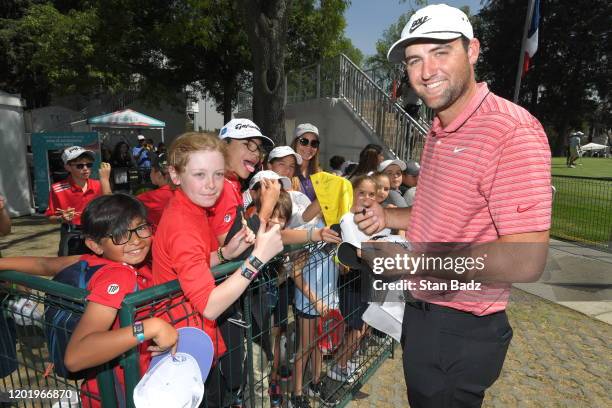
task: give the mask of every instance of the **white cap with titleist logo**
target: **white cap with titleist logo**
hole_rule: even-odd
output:
[[[433,4],[420,9],[414,13],[402,31],[400,39],[392,45],[388,52],[387,57],[389,61],[398,63],[403,61],[405,57],[404,52],[407,45],[413,41],[419,39],[451,40],[463,36],[469,39],[474,39],[472,26],[466,14],[459,9],[445,4]]]
[[[64,150],[61,156],[63,163],[66,164],[70,161],[76,159],[84,154],[88,154],[92,160],[95,160],[95,155],[94,151],[86,149],[80,146],[72,146],[65,149]]]
[[[238,139],[261,138],[263,143],[274,146],[274,142],[269,138],[263,135],[259,127],[249,119],[239,118],[237,119],[232,119],[221,128],[219,135],[219,139]]]

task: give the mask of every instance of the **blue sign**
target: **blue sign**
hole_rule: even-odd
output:
[[[101,160],[100,151],[100,143],[97,132],[81,132],[77,133],[67,132],[51,132],[49,133],[32,133],[31,140],[33,157],[35,193],[36,197],[35,203],[39,212],[44,212],[48,206],[49,193],[51,184],[51,171],[49,157],[49,152],[55,152],[60,154],[66,147],[75,146],[80,146],[84,148],[95,152],[96,158],[92,172],[92,177],[97,178]]]

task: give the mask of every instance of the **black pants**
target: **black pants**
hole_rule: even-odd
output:
[[[510,326],[505,312],[479,317],[469,313],[427,303],[417,302],[406,304],[403,323],[402,338],[404,374],[406,383],[409,403],[412,408],[429,407],[480,407],[484,397],[485,390],[493,384],[499,376],[513,332]]]

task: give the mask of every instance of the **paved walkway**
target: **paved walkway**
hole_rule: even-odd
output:
[[[612,282],[612,254],[596,251],[553,240],[546,271],[538,284],[518,285],[513,291],[508,309],[510,321],[514,329],[514,335],[500,379],[489,391],[485,399],[484,407],[612,407],[612,353],[610,342],[612,338],[610,289]],[[14,220],[14,233],[0,240],[0,249],[4,256],[28,255],[53,256],[56,252],[59,239],[59,228],[35,216]],[[397,349],[394,359],[387,360],[349,406],[353,408],[407,406],[401,359],[401,350]]]

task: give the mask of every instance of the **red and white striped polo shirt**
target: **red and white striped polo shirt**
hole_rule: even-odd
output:
[[[417,192],[408,228],[408,237],[411,242],[429,243],[446,242],[479,243],[489,242],[506,235],[549,230],[551,221],[551,192],[550,151],[546,135],[539,121],[523,108],[491,93],[485,83],[479,83],[476,94],[461,114],[450,124],[444,128],[436,117],[427,138],[421,160],[421,168]],[[447,291],[436,294],[430,291],[412,292],[415,298],[470,312],[476,315],[485,315],[506,309],[510,285],[502,289],[486,288],[480,291]]]

